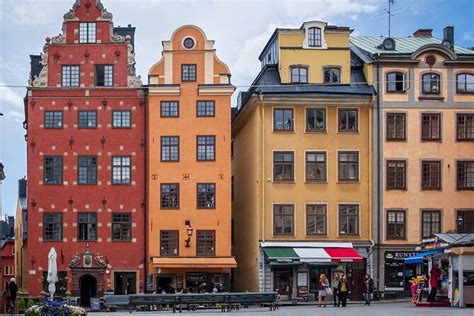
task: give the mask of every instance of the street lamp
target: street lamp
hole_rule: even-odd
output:
[[[186,230],[188,238],[185,241],[185,247],[188,248],[190,247],[190,243],[193,232],[193,227],[192,229],[191,222],[189,221],[187,221],[187,224],[188,226]]]

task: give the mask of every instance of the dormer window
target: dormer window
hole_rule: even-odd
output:
[[[435,73],[427,73],[422,75],[422,93],[425,94],[440,94],[440,75],[439,75]]]
[[[308,72],[307,67],[301,66],[291,66],[291,83],[307,83],[308,81]]]
[[[96,23],[80,23],[79,28],[79,43],[96,43]]]
[[[312,28],[308,28],[308,46],[311,47],[321,47],[321,29],[317,27],[310,27]]]
[[[340,68],[334,67],[325,67],[323,71],[324,73],[324,83],[340,83]]]

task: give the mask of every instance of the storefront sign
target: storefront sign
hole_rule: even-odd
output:
[[[419,253],[418,251],[394,251],[396,252],[390,251],[386,251],[385,254],[385,261],[403,261],[407,258],[411,257]]]
[[[288,258],[279,258],[275,261],[281,263],[292,263],[293,261],[292,259]]]

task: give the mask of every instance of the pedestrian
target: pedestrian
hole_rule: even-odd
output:
[[[18,289],[17,285],[16,284],[15,278],[11,278],[9,283],[8,284],[8,291],[7,291],[9,294],[9,304],[12,311],[15,309],[15,305]]]
[[[371,306],[370,305],[374,289],[374,284],[373,279],[369,276],[371,275],[367,273],[365,276],[364,281],[364,289],[363,296],[365,301],[365,305]]]
[[[338,288],[340,298],[341,304],[342,302],[342,307],[345,307],[347,303],[347,294],[350,293],[349,288],[348,282],[346,274],[343,274],[340,280]]]
[[[339,274],[335,272],[332,280],[331,285],[333,291],[334,307],[339,306],[340,304],[339,289],[338,291],[339,283]]]
[[[329,282],[325,274],[321,274],[320,276],[319,283],[319,306],[320,308],[323,303],[325,304],[322,306],[326,307],[326,303],[327,289],[330,287]]]
[[[434,265],[430,272],[430,279],[429,281],[431,289],[427,299],[427,302],[434,302],[436,298],[438,284],[438,280],[440,276],[442,273],[439,267]]]

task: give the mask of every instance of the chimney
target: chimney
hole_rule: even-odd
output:
[[[446,41],[448,41],[451,45],[451,47],[454,47],[454,27],[452,26],[448,26],[444,28],[443,32],[444,36],[443,37],[443,42]]]
[[[432,29],[418,29],[417,31],[412,34],[416,37],[432,37]]]

